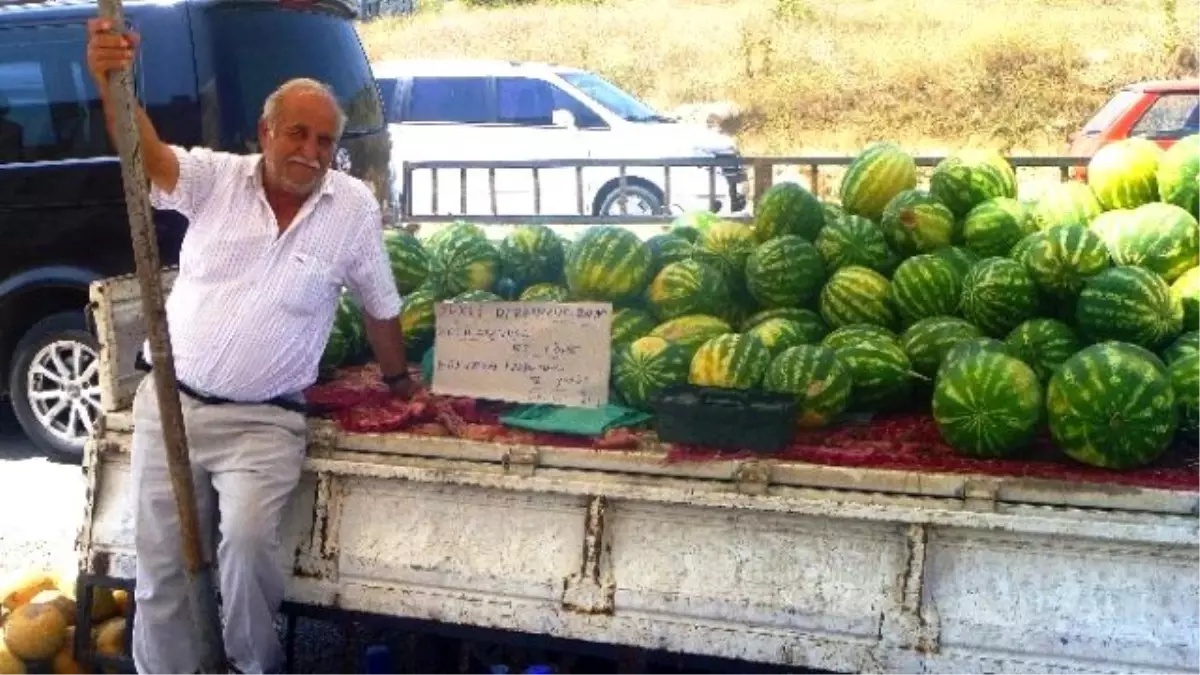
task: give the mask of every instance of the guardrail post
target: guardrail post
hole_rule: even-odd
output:
[[[773,176],[775,164],[772,160],[765,158],[754,158],[751,163],[753,174],[753,188],[752,195],[753,203],[757,205],[762,196],[770,189],[773,184]]]

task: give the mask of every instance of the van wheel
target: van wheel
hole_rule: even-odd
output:
[[[623,197],[626,204],[625,215],[660,215],[664,209],[663,199],[656,189],[649,186],[631,183],[626,185],[625,189],[621,190],[619,186],[612,189],[606,194],[599,207],[597,215],[606,216],[622,216],[621,201]]]
[[[55,458],[81,464],[85,443],[97,426],[101,414],[98,340],[86,329],[83,312],[64,312],[51,315],[39,321],[26,332],[14,350],[9,378],[9,391],[16,417],[23,430],[35,445]]]

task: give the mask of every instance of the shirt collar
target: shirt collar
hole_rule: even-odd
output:
[[[255,189],[262,189],[261,170],[263,163],[263,157],[261,153],[250,155],[244,165],[243,172],[245,177],[252,185]],[[331,178],[332,168],[326,171],[319,184],[313,192],[322,196],[333,194],[333,187]]]

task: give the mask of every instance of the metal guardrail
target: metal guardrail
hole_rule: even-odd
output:
[[[620,214],[594,215],[584,190],[584,170],[590,168],[617,169],[616,190],[622,194],[633,180],[645,180],[627,175],[630,169],[662,168],[661,190],[665,209],[669,210],[672,203],[672,169],[695,168],[707,170],[709,204],[716,203],[718,172],[731,183],[731,191],[745,179],[747,167],[752,177],[748,203],[755,203],[773,185],[775,169],[780,166],[800,166],[807,175],[811,191],[819,193],[823,168],[848,166],[855,158],[851,156],[795,156],[761,157],[718,156],[713,158],[607,159],[573,159],[506,161],[426,161],[405,163],[402,169],[399,220],[403,223],[445,223],[463,219],[482,224],[551,224],[560,225],[631,224],[661,224],[671,222],[679,213],[629,214],[624,199],[619,199]],[[532,181],[533,213],[518,215],[499,215],[496,186],[497,171],[529,171]],[[459,213],[448,215],[414,214],[414,173],[430,172],[430,192],[429,211],[435,214],[439,211],[439,175],[448,171],[457,173],[459,184]],[[572,214],[547,214],[542,212],[542,172],[557,169],[574,169],[576,213]],[[1006,158],[1017,170],[1033,168],[1057,168],[1062,180],[1068,180],[1072,168],[1085,168],[1091,157],[1053,156],[1011,156]],[[471,213],[468,208],[468,172],[482,170],[487,172],[490,213]],[[945,156],[913,157],[919,168],[932,168],[943,160]],[[727,216],[729,220],[749,221],[753,215],[743,213]]]

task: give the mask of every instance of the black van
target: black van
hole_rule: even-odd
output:
[[[98,347],[84,320],[90,282],[106,277],[133,273],[134,264],[118,157],[106,134],[102,109],[85,63],[86,21],[98,14],[95,2],[78,0],[0,1],[0,388],[10,397],[17,419],[32,441],[49,453],[77,459],[99,415]],[[378,91],[354,26],[356,0],[130,0],[124,3],[126,22],[143,37],[134,79],[138,96],[164,141],[188,147],[199,145],[238,152],[257,152],[256,127],[266,96],[283,81],[300,75],[332,85],[349,117],[335,166],[368,182],[382,201],[387,201],[389,143]],[[175,212],[156,212],[154,218],[164,265],[175,265],[187,222]]]

